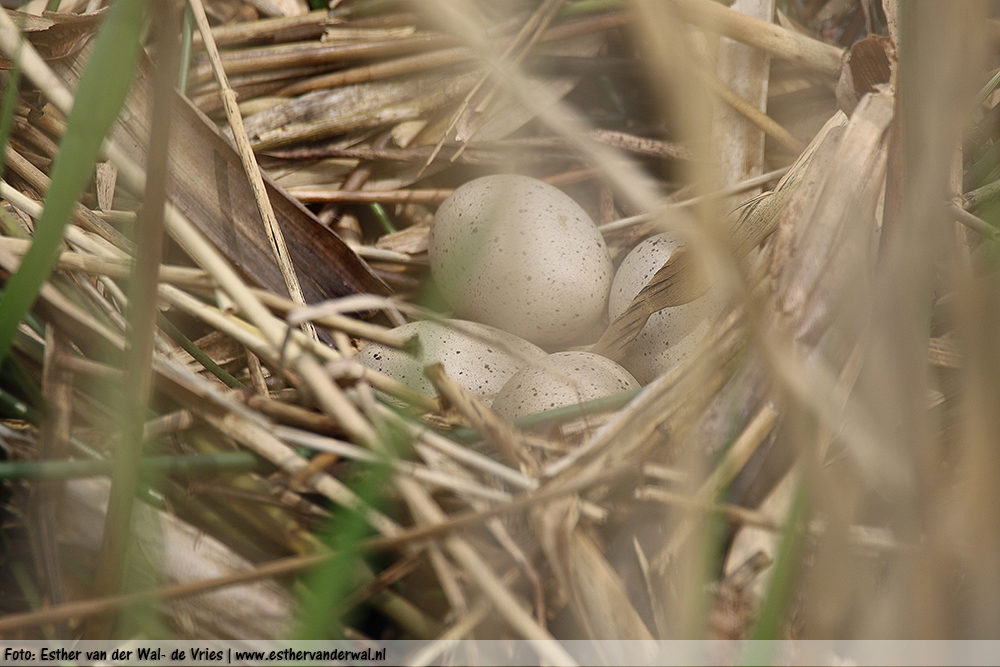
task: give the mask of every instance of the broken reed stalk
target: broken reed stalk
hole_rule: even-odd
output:
[[[676,0],[672,3],[684,20],[734,40],[760,49],[775,56],[834,77],[839,74],[843,50],[807,36],[787,30],[775,24],[751,17],[709,0]]]
[[[343,190],[328,188],[303,187],[289,187],[288,192],[304,203],[333,203],[356,204],[376,203],[391,204],[439,204],[452,193],[452,189],[405,189],[385,191],[365,190]]]
[[[423,54],[402,57],[388,61],[359,66],[317,76],[293,83],[278,90],[277,95],[285,97],[292,97],[313,91],[373,81],[425,71],[432,68],[443,67],[469,61],[473,56],[467,48],[457,47]]]
[[[73,220],[82,228],[97,234],[109,242],[120,248],[129,250],[134,249],[134,245],[118,230],[107,223],[81,204],[77,204],[73,213]],[[5,154],[5,163],[33,188],[43,195],[48,191],[50,180],[42,171],[8,145]],[[5,192],[24,200],[29,200],[26,196],[4,183]]]
[[[222,100],[240,158],[249,181],[277,263],[289,294],[294,302],[305,305],[305,301],[295,268],[292,263],[284,236],[278,224],[257,162],[244,127],[242,116],[237,104],[235,92],[230,88],[201,0],[191,0],[191,8],[208,52],[214,73],[220,86],[219,94]],[[318,340],[318,335],[312,323],[306,322],[302,327],[310,337]]]

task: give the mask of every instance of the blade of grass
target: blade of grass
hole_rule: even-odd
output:
[[[160,328],[175,342],[184,350],[190,354],[210,372],[231,388],[238,389],[247,389],[245,385],[220,366],[197,346],[164,316],[160,315],[158,319]]]
[[[309,594],[302,597],[296,636],[300,639],[317,639],[344,638],[340,620],[347,610],[346,604],[358,582],[358,561],[363,552],[362,545],[364,539],[371,530],[363,514],[348,508],[340,508],[329,527],[326,540],[332,554],[330,558],[311,572],[307,579],[306,589]],[[368,504],[375,504],[383,497],[382,488],[390,482],[391,466],[376,463],[369,467],[356,492]],[[394,438],[404,437],[397,433]]]
[[[155,295],[163,240],[162,211],[165,199],[167,133],[171,105],[161,101],[172,93],[173,79],[153,113],[153,123],[161,128],[150,137],[149,176],[140,223],[136,227],[137,262],[129,284],[129,344],[126,349],[125,366],[128,390],[116,397],[120,424],[115,451],[111,490],[104,528],[99,565],[95,574],[94,590],[99,594],[115,595],[126,582],[129,547],[133,540],[133,500],[139,487],[144,419],[152,384],[152,355],[157,312]],[[111,106],[105,108],[102,126],[82,129],[90,135],[88,165],[96,159],[102,141],[118,114],[132,80],[144,24],[145,2],[117,3],[111,11],[82,77],[64,143],[74,136],[74,119],[87,91],[88,75],[106,84],[113,71],[118,71]],[[157,44],[164,60],[176,59],[176,50],[166,46],[174,35],[168,13],[161,3],[157,15],[166,37]],[[84,637],[97,639],[108,635],[110,619],[94,620],[85,628]],[[149,611],[142,609],[140,615],[144,617]],[[101,96],[98,88],[92,95]],[[119,9],[124,3],[129,9]]]
[[[242,470],[258,468],[260,461],[250,452],[223,452],[216,454],[204,454],[181,456],[156,456],[143,458],[140,465],[140,475],[161,474],[187,474],[210,473],[225,470]],[[110,474],[114,463],[109,459],[93,460],[19,461],[13,461],[0,463],[0,479],[60,479],[78,477],[87,477]]]
[[[187,94],[188,82],[194,35],[194,19],[191,7],[186,5],[184,12],[182,24],[181,63],[181,68],[178,77],[178,88],[182,93]]]
[[[751,648],[742,660],[741,665],[773,664],[774,656],[769,654],[771,648],[765,640],[774,640],[783,637],[782,628],[785,622],[785,612],[792,598],[792,588],[799,566],[805,533],[803,528],[808,517],[809,501],[809,492],[804,475],[796,491],[786,524],[784,533],[774,566],[774,573],[752,636]]]

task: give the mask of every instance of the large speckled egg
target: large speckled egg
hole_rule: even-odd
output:
[[[518,175],[498,175],[479,178],[461,186],[438,207],[429,235],[429,256],[432,275],[456,316],[501,328],[539,345],[554,346],[576,340],[591,331],[602,319],[614,270],[604,240],[589,216],[570,196],[541,181]]]
[[[396,328],[391,331],[405,338],[417,337],[420,342],[415,355],[377,343],[370,343],[357,354],[361,365],[374,369],[428,396],[434,396],[436,392],[431,382],[424,374],[425,366],[441,362],[447,375],[461,386],[489,403],[505,382],[530,360],[542,359],[546,353],[535,345],[501,330],[478,323],[455,320],[454,326],[428,321],[417,321]]]
[[[656,377],[671,370],[685,358],[705,335],[726,303],[717,289],[713,289],[703,296],[689,303],[664,309],[652,315],[643,329],[627,349],[622,365],[631,372],[640,383],[647,384]],[[632,300],[666,262],[679,244],[668,234],[660,234],[647,239],[634,248],[620,265],[613,282],[609,299],[609,316],[613,320],[623,312]]]
[[[492,407],[499,415],[512,420],[522,416],[603,397],[638,387],[638,383],[630,373],[612,360],[593,353],[580,351],[567,351],[549,355],[536,364],[527,365],[507,381],[495,398]]]

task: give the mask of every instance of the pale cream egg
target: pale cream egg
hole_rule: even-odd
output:
[[[396,328],[391,331],[404,338],[417,337],[416,355],[378,343],[370,343],[359,352],[357,357],[361,364],[378,371],[428,396],[435,396],[435,390],[431,382],[424,374],[425,367],[434,363],[441,363],[447,375],[470,392],[490,402],[506,381],[530,360],[542,359],[546,353],[539,347],[504,331],[475,322],[455,321],[444,323],[417,321]]]
[[[613,271],[606,244],[589,215],[570,197],[554,187],[536,179],[517,175],[494,175],[473,180],[456,189],[438,208],[429,235],[429,256],[432,275],[456,316],[495,326],[537,344],[552,347],[575,341],[593,331],[603,318]]]
[[[705,295],[689,303],[664,309],[652,315],[643,329],[627,349],[621,364],[632,373],[641,384],[648,384],[656,377],[671,370],[685,358],[705,335],[725,305],[719,289],[712,289]],[[659,234],[645,240],[633,249],[621,264],[614,278],[609,299],[609,316],[612,321],[623,312],[634,298],[664,264],[679,245],[674,238],[666,234]]]
[[[638,387],[638,383],[629,372],[613,361],[597,354],[581,351],[567,351],[548,355],[538,363],[525,366],[505,383],[495,398],[492,407],[499,415],[512,420],[522,416],[603,397]]]

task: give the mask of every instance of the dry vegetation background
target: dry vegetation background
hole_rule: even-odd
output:
[[[0,217],[0,343],[10,350],[0,378],[4,484],[0,635],[7,637],[598,638],[995,638],[1000,622],[1000,286],[995,268],[1000,168],[996,64],[1000,28],[986,2],[897,3],[892,0],[683,0],[401,1],[347,0],[314,11],[298,0],[218,0],[150,3],[146,17],[95,1],[31,2],[1,21],[5,158]],[[360,366],[353,357],[369,341],[405,348],[391,326],[448,313],[427,272],[427,233],[436,206],[461,183],[492,172],[532,175],[563,189],[590,211],[617,262],[642,239],[668,228],[687,240],[620,317],[580,345],[618,359],[651,313],[690,301],[710,279],[731,298],[698,347],[681,365],[636,392],[510,424],[439,372],[432,399]],[[102,119],[116,116],[118,88],[124,106],[98,155]],[[133,74],[128,43],[143,45]]]

